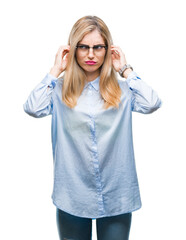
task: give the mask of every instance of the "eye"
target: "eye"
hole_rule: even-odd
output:
[[[98,45],[93,47],[95,48],[93,49],[98,50],[100,50],[105,47],[101,45]]]
[[[83,50],[87,50],[89,47],[90,46],[83,45],[79,45],[79,48]]]

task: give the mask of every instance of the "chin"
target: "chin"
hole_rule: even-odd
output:
[[[97,67],[99,66],[87,66],[87,65],[83,67],[84,70],[89,72],[93,72],[97,71],[100,67],[101,66]]]

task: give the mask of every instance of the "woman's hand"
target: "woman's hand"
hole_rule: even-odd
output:
[[[64,46],[60,46],[60,47],[57,52],[55,58],[54,66],[52,68],[50,72],[50,74],[56,77],[57,77],[65,70],[67,65],[69,52],[70,50],[70,46],[68,45]]]
[[[118,72],[126,63],[127,65],[127,62],[125,56],[120,47],[113,45],[111,45],[112,62],[114,69]]]
[[[127,62],[125,56],[120,47],[113,45],[111,45],[112,62],[112,64],[114,68],[117,72],[126,64],[127,64]],[[133,71],[130,68],[126,69],[123,73],[123,77],[127,79],[128,75]]]

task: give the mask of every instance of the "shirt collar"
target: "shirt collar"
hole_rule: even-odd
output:
[[[100,77],[99,75],[96,79],[90,82],[87,82],[85,85],[84,89],[88,87],[90,85],[92,85],[97,92],[99,89],[99,83]]]

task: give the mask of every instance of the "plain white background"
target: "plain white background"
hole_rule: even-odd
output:
[[[143,207],[141,209],[133,213],[130,240],[145,240],[186,239],[185,226],[186,203],[185,188],[185,162],[186,158],[185,149],[186,120],[185,113],[185,59],[186,53],[185,16],[184,1],[157,0],[155,1],[141,0],[89,1],[63,1],[55,0],[51,1],[41,0],[24,1],[20,0],[15,1],[11,0],[0,4],[0,20],[1,28],[0,49],[1,89],[0,93],[1,115],[0,134],[1,138],[0,165],[0,212],[1,224],[0,239],[7,240],[11,239],[28,240],[58,240],[55,213],[55,207],[52,203],[51,197],[53,180],[53,166],[51,140],[51,117],[36,119],[29,116],[23,111],[23,104],[34,87],[42,80],[53,65],[55,56],[59,46],[67,43],[68,36],[73,25],[79,18],[88,15],[96,15],[103,19],[108,26],[113,36],[114,44],[120,46],[125,54],[127,60],[143,80],[157,91],[163,102],[162,108],[152,114],[146,115],[133,113],[133,131],[136,162]],[[93,240],[96,239],[95,221],[93,221]]]

